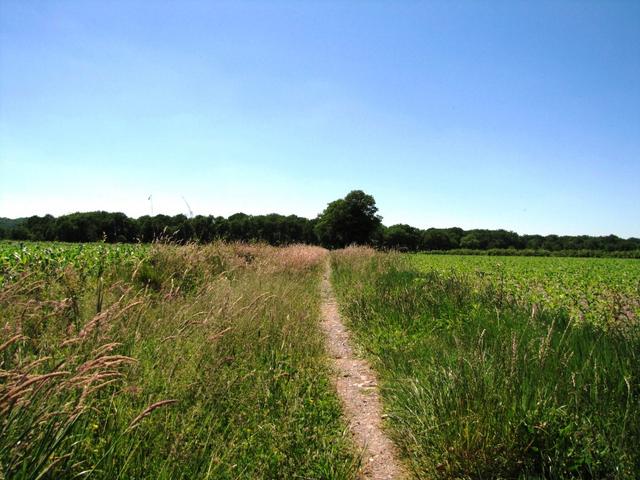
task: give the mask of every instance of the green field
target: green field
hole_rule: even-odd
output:
[[[494,288],[497,297],[506,303],[514,304],[521,308],[532,309],[536,312],[544,310],[553,311],[564,309],[571,320],[598,323],[624,323],[640,317],[640,261],[633,259],[589,258],[464,256],[458,255],[432,255],[418,254],[411,256],[410,263],[422,272],[435,271],[451,277],[463,278],[477,289]]]
[[[380,374],[388,426],[416,478],[636,478],[640,468],[640,330],[638,323],[638,286],[640,263],[635,261],[512,257],[506,258],[381,254],[354,248],[333,255],[333,278],[344,313],[362,348]]]
[[[32,278],[36,276],[43,279],[48,280],[67,268],[73,269],[79,276],[81,280],[98,278],[106,272],[112,275],[114,269],[125,271],[132,268],[135,264],[149,255],[149,245],[139,244],[109,244],[99,243],[77,244],[54,242],[0,242],[0,287],[6,282],[12,282],[18,280],[22,276],[27,275]]]

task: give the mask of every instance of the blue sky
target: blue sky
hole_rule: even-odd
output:
[[[640,1],[326,2],[54,1],[2,0],[0,7],[0,217],[103,209],[137,216],[150,213],[152,194],[154,213],[186,213],[185,196],[195,214],[280,213],[314,217],[327,203],[357,188],[374,194],[385,224],[406,223],[421,227],[503,228],[523,233],[640,235]]]

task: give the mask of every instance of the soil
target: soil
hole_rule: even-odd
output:
[[[398,460],[396,447],[382,429],[382,410],[376,375],[366,360],[357,357],[351,346],[350,334],[342,322],[330,281],[330,266],[328,261],[322,282],[322,326],[326,336],[327,348],[333,362],[334,370],[334,380],[338,394],[343,404],[343,409],[356,445],[362,452],[362,464],[359,478],[370,480],[401,479],[406,477],[406,472]]]

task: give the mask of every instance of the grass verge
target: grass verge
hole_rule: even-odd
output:
[[[592,324],[571,322],[567,313],[559,309],[532,316],[531,310],[504,302],[490,285],[480,290],[465,274],[418,271],[400,255],[376,253],[365,249],[349,249],[332,254],[333,282],[343,312],[360,345],[379,373],[388,426],[416,478],[635,478],[640,470],[640,328],[635,324],[606,329]]]
[[[277,247],[215,244],[207,246],[156,245],[134,262],[93,269],[72,260],[47,269],[25,265],[0,290],[0,478],[25,479],[50,478],[151,478],[156,479],[229,478],[353,478],[357,465],[341,416],[340,405],[328,381],[322,335],[318,329],[319,284],[325,251],[315,247]]]

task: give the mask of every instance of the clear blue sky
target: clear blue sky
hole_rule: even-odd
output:
[[[356,188],[374,194],[385,224],[406,223],[421,227],[505,228],[522,233],[609,234],[640,236],[640,1],[311,2],[69,1],[0,1],[0,216],[10,217],[102,209],[137,216],[150,213],[150,193],[155,213],[186,213],[185,196],[195,214],[280,213],[313,217],[330,202]]]

